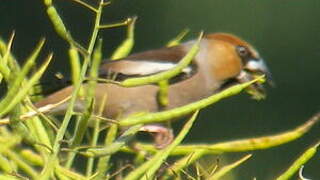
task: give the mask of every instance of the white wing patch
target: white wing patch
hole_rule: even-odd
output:
[[[148,75],[158,73],[164,71],[166,71],[176,66],[176,63],[168,62],[144,61],[139,61],[135,63],[134,68],[133,67],[127,68],[125,73],[130,74]],[[187,74],[191,73],[192,70],[191,67],[186,67],[181,71]]]

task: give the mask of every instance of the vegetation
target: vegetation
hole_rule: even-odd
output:
[[[90,5],[80,0],[73,0],[95,14],[94,26],[87,48],[79,44],[73,37],[64,24],[51,0],[43,0],[46,11],[57,34],[69,43],[69,53],[74,91],[68,99],[70,103],[61,123],[56,123],[53,117],[44,114],[45,111],[35,109],[32,104],[33,98],[32,94],[39,93],[40,89],[36,86],[48,66],[53,59],[53,54],[49,54],[42,65],[29,77],[30,72],[34,70],[37,59],[46,40],[41,39],[22,67],[11,52],[12,44],[14,40],[14,32],[8,41],[0,39],[0,83],[6,83],[7,91],[0,102],[0,143],[0,179],[111,179],[116,178],[129,180],[140,179],[155,179],[159,176],[163,179],[219,179],[250,158],[254,150],[266,149],[284,144],[297,139],[306,133],[320,118],[320,113],[311,118],[305,123],[295,129],[277,134],[260,137],[236,140],[211,144],[190,144],[186,145],[181,143],[196,119],[200,109],[246,90],[249,85],[258,81],[262,83],[264,76],[260,77],[250,82],[233,86],[219,93],[197,102],[171,110],[157,113],[149,113],[113,121],[92,113],[92,106],[94,102],[94,88],[98,80],[97,71],[102,58],[102,40],[96,37],[102,29],[123,26],[127,27],[127,37],[119,46],[113,54],[111,59],[117,59],[127,56],[130,52],[134,44],[134,33],[135,17],[129,18],[122,22],[108,25],[100,24],[103,10],[109,3],[102,0],[96,5]],[[193,113],[192,117],[187,121],[172,144],[162,150],[156,149],[153,145],[137,142],[136,146],[140,151],[134,150],[128,143],[144,123],[162,122],[172,118],[172,117]],[[159,101],[165,103],[166,81],[178,73],[192,60],[198,49],[198,43],[195,43],[192,49],[181,61],[177,67],[165,72],[143,78],[134,78],[121,82],[114,82],[108,81],[104,83],[117,83],[122,86],[128,87],[152,83],[158,83],[165,95],[160,97]],[[202,157],[208,155],[239,152],[246,152],[250,151],[247,155],[235,162],[222,166],[218,164],[210,168],[204,168],[196,161]],[[300,170],[300,176],[302,180],[302,166],[316,153],[319,142],[309,148],[284,172],[279,172],[278,180],[288,179]],[[75,101],[78,96],[85,98],[86,106],[86,111],[82,113],[73,112]],[[112,159],[119,159],[120,152],[131,155],[127,157],[130,162],[118,167],[113,163]],[[184,32],[171,41],[168,46],[178,44],[183,37]],[[117,130],[123,125],[132,127],[122,133]],[[89,88],[84,90],[81,87],[84,80],[88,80]],[[75,127],[69,127],[73,116],[77,122]],[[76,157],[81,157],[83,165],[75,164]],[[194,174],[185,170],[190,167],[195,169]],[[88,127],[89,121],[93,121],[93,128]],[[173,163],[167,163],[167,159],[172,159]],[[199,41],[203,34],[199,33]],[[108,121],[106,128],[104,121]],[[55,108],[55,104],[50,108]],[[87,134],[90,138],[86,139]]]

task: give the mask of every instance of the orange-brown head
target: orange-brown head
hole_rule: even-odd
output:
[[[225,33],[213,33],[205,36],[208,42],[208,56],[212,59],[211,64],[211,69],[214,77],[220,80],[224,80],[230,78],[235,77],[241,74],[241,73],[245,73],[249,76],[256,74],[265,74],[269,84],[273,85],[271,74],[268,69],[263,59],[260,57],[258,52],[254,49],[252,45],[241,39],[233,35]]]

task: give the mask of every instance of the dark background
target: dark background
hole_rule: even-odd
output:
[[[320,88],[319,82],[320,72],[320,0],[261,0],[257,1],[251,0],[161,0],[156,1],[146,0],[118,0],[104,10],[103,23],[119,22],[129,16],[135,15],[139,16],[136,28],[136,41],[134,52],[160,47],[185,28],[189,28],[193,31],[187,38],[196,37],[196,33],[203,29],[207,32],[227,32],[235,34],[252,43],[264,58],[273,74],[277,87],[268,89],[268,99],[258,102],[252,100],[245,94],[230,98],[202,111],[201,116],[186,139],[187,142],[217,142],[234,139],[259,136],[289,130],[306,121],[311,115],[320,110],[319,96]],[[44,6],[41,1],[19,0],[1,0],[0,7],[0,37],[8,39],[12,31],[17,31],[13,49],[14,53],[18,59],[25,59],[40,38],[46,36],[47,42],[43,56],[51,50],[55,53],[54,61],[44,78],[49,79],[58,71],[68,76],[69,65],[66,55],[68,45],[56,35],[46,15]],[[276,176],[287,167],[305,149],[319,140],[319,124],[299,140],[268,150],[251,152],[255,155],[247,162],[236,169],[237,179],[271,179]],[[93,14],[79,5],[67,0],[58,0],[53,2],[75,38],[83,44],[87,44],[91,29]],[[102,31],[99,36],[104,38],[104,57],[109,57],[111,53],[123,39],[125,34],[125,27]],[[320,179],[320,159],[318,154],[304,167],[304,174],[307,178]],[[236,159],[244,154],[233,154],[229,159]]]

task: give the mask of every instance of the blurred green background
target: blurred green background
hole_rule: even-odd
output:
[[[201,117],[196,123],[185,142],[217,142],[234,139],[265,135],[289,130],[306,121],[311,115],[320,110],[320,0],[258,0],[163,0],[159,1],[143,0],[117,0],[105,9],[103,22],[108,23],[117,22],[133,15],[137,15],[138,19],[136,27],[136,43],[134,52],[160,47],[185,28],[190,28],[193,33],[189,34],[188,38],[196,37],[196,33],[202,30],[206,32],[227,32],[235,34],[252,43],[258,50],[267,62],[277,84],[276,88],[268,88],[268,99],[258,102],[252,100],[245,94],[230,98],[202,111]],[[46,37],[47,41],[45,52],[54,51],[54,60],[45,76],[46,80],[53,79],[53,75],[58,71],[68,76],[67,44],[56,35],[46,15],[44,6],[41,1],[20,0],[1,0],[0,7],[0,34],[2,38],[8,39],[12,31],[16,30],[16,36],[13,48],[15,55],[20,59],[26,58],[41,37]],[[285,145],[267,150],[253,152],[253,157],[247,162],[235,170],[239,179],[251,179],[256,176],[258,180],[269,179],[278,175],[283,170],[302,152],[310,145],[320,140],[320,128],[318,124],[309,133],[298,140]],[[93,14],[86,9],[68,0],[55,0],[55,5],[74,37],[83,44],[87,43],[91,29]],[[109,57],[112,51],[123,40],[125,33],[125,28],[117,28],[103,31],[99,34],[104,40],[104,57]],[[319,153],[304,167],[304,176],[313,179],[320,179],[320,155]],[[238,158],[244,154],[231,154],[230,159]],[[97,2],[91,0],[87,2]]]

